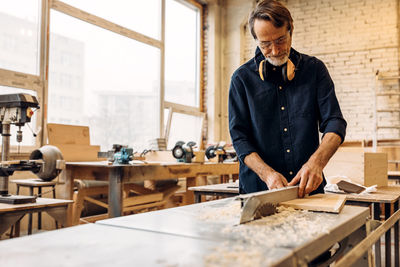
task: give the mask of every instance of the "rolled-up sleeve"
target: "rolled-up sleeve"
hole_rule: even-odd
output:
[[[231,78],[231,82],[229,92],[229,126],[232,143],[235,149],[239,159],[244,164],[244,158],[249,154],[256,151],[255,147],[251,142],[251,127],[249,123],[250,119],[249,109],[248,107],[246,95],[245,88],[235,73]]]
[[[319,129],[321,133],[325,134],[331,132],[338,134],[341,138],[343,143],[346,134],[346,130],[347,124],[343,116],[335,93],[334,84],[332,80],[326,67],[322,61],[317,60],[317,90],[319,113]]]

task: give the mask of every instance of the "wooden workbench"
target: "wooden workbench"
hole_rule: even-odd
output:
[[[240,226],[236,225],[239,214],[221,214],[219,210],[238,204],[233,198],[232,198],[146,213],[103,220],[95,224],[83,225],[0,242],[0,252],[6,257],[0,257],[1,266],[97,266],[166,266],[246,266],[292,266],[301,266],[308,263],[335,243],[345,239],[348,245],[353,246],[365,236],[365,225],[368,219],[369,209],[364,207],[345,206],[340,214],[333,214],[316,212],[296,213],[300,220],[296,223],[286,223],[292,232],[283,231],[279,232],[263,231],[267,239],[259,238],[261,233],[254,235],[248,234],[261,229],[270,229],[263,226],[263,219]],[[305,236],[297,227],[305,220],[315,234]],[[278,222],[269,228],[280,229],[286,222]],[[209,212],[218,214],[210,219],[200,217]],[[269,219],[274,222],[274,218]]]
[[[40,212],[47,212],[51,216],[58,222],[63,226],[70,226],[70,220],[68,217],[68,212],[67,212],[69,205],[74,201],[68,200],[57,199],[43,198],[37,198],[35,203],[17,204],[10,204],[0,203],[0,234],[1,236],[4,232],[18,221],[20,221],[25,214]]]
[[[117,217],[122,215],[122,184],[128,182],[139,182],[147,180],[161,180],[179,178],[186,178],[186,187],[197,186],[196,182],[197,178],[212,175],[226,175],[239,173],[239,162],[227,163],[218,163],[214,162],[198,163],[180,163],[176,162],[172,163],[153,162],[143,163],[137,163],[122,165],[111,165],[107,162],[66,162],[66,170],[62,174],[60,180],[63,184],[59,185],[61,191],[58,195],[65,199],[72,199],[73,193],[73,183],[74,179],[84,179],[109,180],[109,195],[108,199],[109,209],[109,217]],[[192,191],[186,190],[186,204],[194,203],[194,195]]]

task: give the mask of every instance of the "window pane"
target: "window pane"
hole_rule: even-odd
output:
[[[90,126],[92,144],[101,145],[103,150],[110,150],[113,144],[119,143],[132,146],[136,150],[141,150],[147,146],[148,140],[159,137],[160,91],[160,50],[136,41],[92,25],[55,11],[51,11],[51,25],[49,63],[49,107],[48,122]]]
[[[200,38],[199,34],[200,30],[199,21],[199,9],[193,9],[174,0],[166,0],[166,21],[165,54],[166,60],[165,65],[165,100],[176,103],[199,107],[199,42]]]
[[[33,133],[34,131],[36,134],[40,131],[37,127],[37,120],[38,112],[40,111],[38,111],[34,113],[34,114],[29,125],[27,124],[21,127],[23,137],[22,142],[18,145],[25,146],[33,146],[36,144],[36,140]],[[1,95],[6,94],[10,94],[23,93],[35,96],[37,99],[37,94],[35,91],[16,88],[10,87],[0,86],[0,92]],[[11,125],[10,129],[11,129],[10,145],[15,146],[19,144],[16,140],[16,136],[18,128],[18,127],[14,125]],[[39,105],[40,107],[40,102]]]
[[[100,17],[127,28],[156,39],[160,39],[161,25],[161,0],[112,0],[114,1],[106,0],[63,0],[63,2],[92,14]]]
[[[183,141],[186,143],[190,141],[196,142],[196,147],[200,147],[201,140],[202,124],[203,120],[202,117],[195,116],[179,113],[174,112],[172,116],[171,123],[170,131],[168,141],[168,149],[172,149],[175,145],[177,141]]]
[[[39,75],[39,67],[40,63],[39,59],[40,33],[40,12],[41,0],[1,0],[0,19],[0,49],[0,68],[26,73],[37,75]]]

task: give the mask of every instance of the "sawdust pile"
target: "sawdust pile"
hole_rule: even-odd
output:
[[[322,213],[318,213],[293,209],[288,207],[278,207],[276,214],[269,216],[241,225],[228,225],[223,228],[222,232],[228,238],[223,247],[216,248],[213,252],[205,258],[205,266],[267,266],[272,264],[266,255],[266,251],[273,249],[289,249],[297,247],[321,234],[328,233],[331,226],[335,224],[335,216],[321,216]],[[240,205],[239,201],[234,201],[225,207],[211,208],[209,207],[202,212],[200,219],[211,222],[220,222],[235,219],[239,222],[240,212]],[[242,245],[237,245],[239,240]],[[231,243],[229,240],[235,240]]]
[[[307,211],[297,210],[287,207],[278,207],[278,213],[245,224],[234,226],[227,226],[224,230],[225,233],[229,234],[233,233],[235,236],[239,236],[246,240],[253,245],[261,245],[271,247],[293,248],[313,238],[318,235],[329,232],[330,226],[335,223],[335,219],[333,216],[330,220],[325,217],[319,216],[320,214]]]
[[[231,201],[231,202],[226,205],[227,206],[219,207],[203,207],[198,217],[201,221],[202,220],[210,222],[219,222],[232,219],[240,216],[241,209],[240,205],[240,201]]]

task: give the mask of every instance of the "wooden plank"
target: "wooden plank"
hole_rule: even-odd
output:
[[[343,194],[346,196],[347,200],[356,201],[366,202],[387,203],[394,203],[394,202],[399,200],[400,192],[400,186],[384,186],[382,187],[377,187],[377,191],[367,194]]]
[[[35,203],[19,204],[10,204],[0,203],[0,214],[3,213],[15,211],[27,210],[44,208],[45,207],[49,207],[64,206],[72,203],[74,201],[70,200],[51,199],[49,198],[36,198],[37,202]]]
[[[340,147],[364,147],[364,140],[352,140],[348,141],[344,141],[341,145]]]
[[[108,209],[108,204],[107,204],[103,202],[88,196],[86,196],[85,195],[84,200],[92,203],[102,207]]]
[[[123,199],[123,206],[126,207],[153,202],[160,201],[163,199],[163,193],[152,193],[154,194],[149,194],[140,196],[136,196],[130,197]]]
[[[84,11],[69,5],[57,0],[53,0],[51,3],[51,8],[86,22],[100,27],[122,35],[127,37],[152,46],[159,48],[163,48],[163,43],[160,41],[142,34],[119,25],[111,22],[100,17],[96,16]]]
[[[60,124],[48,123],[47,126],[49,144],[53,145],[60,144],[66,144],[71,145],[75,144],[84,145],[90,145],[90,135],[88,126],[84,126],[70,125]]]
[[[332,194],[318,194],[302,198],[299,198],[287,201],[281,202],[280,205],[297,209],[309,210],[314,211],[320,211],[336,213],[340,213],[340,212],[344,205],[346,200],[346,196],[342,195]]]
[[[384,153],[379,153],[365,152],[363,148],[345,147],[339,149],[330,160],[326,167],[324,169],[324,173],[327,179],[331,183],[336,183],[344,178],[346,178],[355,183],[361,184],[366,186],[370,186],[376,184],[379,186],[387,186],[387,155]]]
[[[105,160],[102,158],[98,158],[97,154],[100,150],[100,146],[81,145],[79,144],[54,144],[54,146],[58,147],[60,150],[62,154],[65,161],[98,161]]]
[[[143,195],[144,194],[149,194],[154,193],[156,192],[152,190],[136,184],[130,183],[132,184],[124,184],[124,189],[123,187],[124,193],[127,195],[123,197],[126,197],[128,195],[129,191],[131,191],[137,194]]]
[[[200,112],[200,108],[196,107],[179,104],[166,101],[164,101],[164,108],[172,108],[173,112],[175,112],[192,115],[195,116],[202,117],[204,116],[204,112]]]
[[[196,192],[213,192],[232,193],[239,193],[239,187],[238,183],[224,183],[220,184],[214,184],[202,186],[190,187],[187,189]]]
[[[43,85],[43,82],[39,76],[29,74],[3,69],[0,68],[0,85],[25,89],[36,91],[40,91]]]

